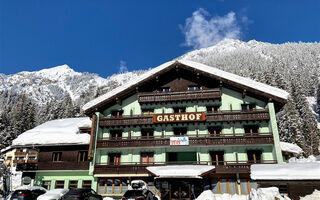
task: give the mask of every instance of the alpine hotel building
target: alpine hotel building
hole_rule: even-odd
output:
[[[97,192],[105,196],[119,197],[126,191],[131,180],[143,180],[147,182],[149,188],[160,195],[162,199],[194,199],[205,189],[210,189],[215,193],[248,194],[251,188],[257,187],[256,183],[250,180],[250,164],[255,163],[283,163],[275,114],[286,102],[288,92],[201,64],[185,60],[178,60],[165,63],[147,72],[139,77],[89,102],[83,108],[86,114],[92,118],[92,124],[88,156],[90,160],[89,174],[93,176],[95,181],[92,185]]]

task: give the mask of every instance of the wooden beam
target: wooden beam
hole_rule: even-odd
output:
[[[93,144],[95,132],[96,119],[96,115],[94,113],[92,116],[91,132],[90,137],[89,149],[88,154],[88,158],[90,161],[93,156]]]

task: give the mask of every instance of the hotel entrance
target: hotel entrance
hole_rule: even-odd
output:
[[[183,179],[179,178],[175,179],[173,178],[169,179],[157,178],[156,181],[156,186],[160,188],[161,198],[163,200],[191,200],[196,199],[197,196],[202,192],[203,184],[203,183],[202,179],[187,179],[189,178]]]

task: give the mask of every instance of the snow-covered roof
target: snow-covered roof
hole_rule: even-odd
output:
[[[303,153],[303,151],[298,145],[291,143],[284,142],[280,142],[280,146],[282,151],[291,153],[295,154],[299,154]]]
[[[315,162],[301,163],[295,162],[297,163],[275,164],[255,164],[251,166],[251,179],[256,180],[320,180],[320,164],[319,162]]]
[[[91,128],[91,122],[90,118],[86,117],[80,118],[69,118],[53,120],[44,123],[34,128],[23,133],[13,140],[12,144],[13,146],[36,145],[43,145],[66,144],[89,144],[90,139],[90,135],[86,133],[80,133],[78,128],[84,128],[85,125],[87,128]]]
[[[149,172],[155,175],[160,178],[201,178],[201,176],[205,173],[215,169],[215,167],[214,166],[202,165],[169,165],[167,166],[151,166],[146,168]]]
[[[209,66],[199,63],[187,60],[175,60],[167,62],[163,64],[148,71],[137,78],[130,81],[122,86],[118,87],[111,91],[94,99],[87,103],[82,107],[85,112],[108,99],[113,97],[123,91],[138,84],[146,79],[162,70],[171,66],[175,63],[179,63],[187,66],[221,78],[247,87],[256,90],[260,91],[267,94],[272,95],[285,100],[287,99],[289,95],[286,91],[252,80],[248,78],[243,77]]]
[[[6,147],[0,150],[1,155],[2,153],[6,153],[8,151],[12,149],[12,146],[7,146],[9,147]]]

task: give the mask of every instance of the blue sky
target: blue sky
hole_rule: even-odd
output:
[[[97,73],[104,77],[123,70],[147,69],[158,65],[181,55],[191,50],[212,45],[227,37],[240,39],[246,41],[253,39],[260,41],[275,43],[281,43],[292,41],[314,42],[320,40],[320,1],[316,0],[303,1],[299,0],[236,0],[196,1],[192,0],[162,1],[136,1],[70,0],[66,1],[26,0],[0,0],[0,73],[10,74],[22,71],[32,71],[64,64],[68,65],[77,71]]]

